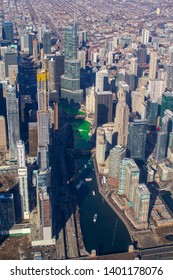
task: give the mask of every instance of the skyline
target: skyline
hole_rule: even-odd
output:
[[[0,201],[0,259],[4,246],[10,259],[9,243],[16,234],[16,240],[24,239],[26,244],[22,254],[17,253],[10,257],[16,259],[68,259],[81,258],[90,259],[112,254],[128,259],[150,259],[147,248],[154,252],[161,249],[160,259],[172,258],[173,218],[173,85],[173,3],[169,1],[108,0],[106,5],[102,0],[92,1],[71,0],[42,2],[21,0],[15,1],[1,1],[0,12],[0,120],[2,127],[2,135],[0,139]],[[105,206],[111,218],[109,228],[105,230],[102,210]],[[122,230],[122,246],[115,237]],[[113,243],[109,244],[104,239],[105,233]],[[100,238],[96,239],[100,227],[102,232]],[[91,209],[85,208],[86,199]],[[158,254],[153,252],[153,258],[158,258]]]

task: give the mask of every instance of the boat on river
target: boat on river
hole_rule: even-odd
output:
[[[95,196],[95,191],[92,191],[93,196]]]
[[[92,178],[85,178],[85,181],[88,182],[92,181]]]
[[[97,218],[97,213],[95,213],[93,218],[93,222],[96,222]]]

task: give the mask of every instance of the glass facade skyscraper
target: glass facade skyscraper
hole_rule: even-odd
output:
[[[146,138],[147,132],[147,126],[148,128],[147,121],[145,120],[134,120],[134,121],[129,123],[129,127],[128,132],[129,130],[128,139],[128,145],[127,145],[129,153],[130,153],[130,157],[136,159],[144,159],[145,157]]]
[[[50,54],[51,52],[51,32],[47,30],[47,31],[44,32],[43,37],[43,53],[46,54]]]
[[[162,118],[164,114],[164,112],[167,108],[168,109],[172,111],[173,111],[173,92],[170,92],[169,91],[165,92],[162,96],[161,111],[160,116]]]
[[[77,34],[77,26],[75,22],[72,26],[65,27],[64,35],[65,37],[65,43],[64,47],[65,55],[65,71],[63,76],[61,76],[61,98],[65,98],[69,101],[73,100],[76,103],[81,103],[83,99],[83,90],[80,89],[80,62],[77,58],[77,41],[78,43]]]
[[[17,142],[20,138],[19,119],[18,98],[17,100],[16,95],[16,90],[15,86],[11,85],[8,85],[7,88],[7,95],[6,99],[7,113],[8,133],[9,145],[9,150],[10,158],[14,160],[17,160]]]
[[[13,23],[11,22],[4,22],[3,25],[2,29],[2,33],[3,39],[11,42],[12,44],[13,42]]]

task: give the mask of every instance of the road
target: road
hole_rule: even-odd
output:
[[[173,259],[173,245],[167,245],[169,246],[165,246],[153,248],[144,249],[139,252],[139,254],[141,257],[141,259],[145,260],[154,259],[152,260],[161,259]]]

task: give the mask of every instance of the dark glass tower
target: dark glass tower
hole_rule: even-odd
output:
[[[158,110],[158,106],[159,106],[157,102],[153,100],[149,99],[148,101],[147,99],[147,115],[148,125],[156,125],[157,123]]]
[[[160,113],[161,118],[163,117],[164,113],[165,110],[168,109],[172,111],[173,111],[173,93],[168,91],[166,92],[162,95],[161,111],[161,115]]]
[[[46,54],[50,54],[51,52],[51,32],[49,31],[45,31],[43,35],[43,53]]]
[[[11,22],[4,22],[3,24],[2,33],[3,39],[11,42],[12,44],[13,42],[13,23]]]
[[[83,99],[83,90],[80,89],[80,63],[78,59],[77,61],[77,44],[78,40],[77,35],[77,27],[75,22],[72,26],[65,27],[64,35],[65,37],[65,43],[64,47],[65,55],[65,70],[64,74],[61,78],[61,98],[65,98],[69,101],[73,101],[72,100],[76,103],[81,103]]]
[[[148,128],[147,121],[145,120],[134,120],[134,121],[129,123],[129,125],[128,132],[129,130],[128,139],[128,146],[127,146],[130,153],[130,157],[136,159],[141,159],[141,160],[145,158],[146,137],[147,133],[147,126]]]

